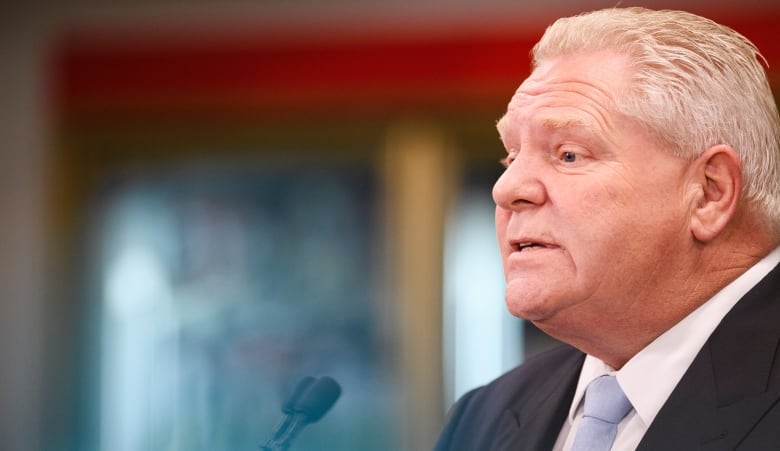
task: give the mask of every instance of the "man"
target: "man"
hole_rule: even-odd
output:
[[[511,313],[527,320],[568,345],[537,356],[486,386],[469,392],[454,406],[436,450],[551,450],[596,449],[583,441],[610,436],[600,449],[627,450],[780,450],[780,267],[780,118],[756,48],[741,35],[712,21],[684,12],[631,8],[604,10],[556,21],[534,48],[532,75],[518,88],[497,128],[507,152],[506,169],[494,187],[497,232],[506,280],[506,302]],[[604,387],[626,407],[613,421],[586,411],[605,401],[587,401]]]

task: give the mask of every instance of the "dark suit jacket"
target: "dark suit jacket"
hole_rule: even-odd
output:
[[[780,359],[778,345],[780,341],[780,266],[778,266],[738,302],[722,321],[704,345],[658,414],[637,449],[641,451],[742,450],[780,450]],[[583,353],[569,346],[562,346],[533,358],[487,385],[467,393],[453,406],[447,423],[435,447],[436,451],[486,450],[541,451],[552,449],[569,410],[584,357]]]

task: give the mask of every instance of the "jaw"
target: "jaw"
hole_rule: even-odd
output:
[[[614,369],[619,370],[628,361],[656,338],[658,334],[651,333],[645,328],[640,325],[606,323],[595,318],[587,319],[576,313],[577,308],[572,308],[570,312],[560,311],[553,314],[530,320],[534,325],[548,335],[557,340],[571,345],[586,354],[591,355],[603,361]]]

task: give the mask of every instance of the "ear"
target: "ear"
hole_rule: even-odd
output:
[[[694,207],[691,220],[691,230],[696,239],[703,242],[711,241],[721,233],[736,213],[742,186],[742,167],[736,151],[727,145],[718,145],[708,149],[695,160],[692,166],[697,184],[701,184]]]

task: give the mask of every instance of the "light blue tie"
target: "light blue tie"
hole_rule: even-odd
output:
[[[571,451],[609,451],[616,437],[618,424],[628,413],[632,407],[619,385],[615,376],[604,376],[594,379],[586,388],[584,412],[579,424]]]

